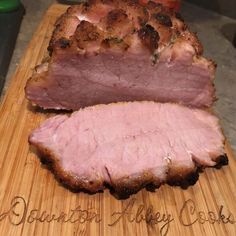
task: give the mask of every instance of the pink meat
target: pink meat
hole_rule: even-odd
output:
[[[59,115],[47,120],[37,129],[33,131],[29,139],[30,143],[34,145],[53,161],[53,170],[60,179],[68,185],[75,189],[83,189],[93,192],[104,189],[106,184],[113,188],[118,194],[125,191],[129,193],[137,190],[144,186],[158,186],[162,183],[171,183],[180,184],[196,176],[197,166],[212,167],[222,161],[222,156],[226,160],[224,149],[224,139],[217,118],[209,113],[198,109],[192,109],[175,104],[165,104],[150,102],[134,102],[132,103],[121,103],[89,107],[75,112],[69,117],[65,115]]]
[[[57,22],[49,47],[52,58],[43,66],[44,70],[38,70],[27,83],[25,90],[26,96],[32,103],[44,108],[76,110],[82,107],[98,104],[106,104],[111,102],[130,101],[143,101],[174,102],[195,107],[210,107],[215,99],[213,82],[215,73],[215,64],[202,56],[202,47],[195,34],[191,33],[184,22],[180,19],[179,15],[157,3],[150,1],[144,6],[133,0],[111,1],[91,0],[89,3],[71,7]]]

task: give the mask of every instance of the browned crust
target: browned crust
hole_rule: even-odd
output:
[[[52,33],[52,36],[50,40],[48,48],[47,48],[49,52],[50,55],[53,51],[54,46],[56,42],[56,40],[60,31],[63,26],[62,23],[65,18],[69,15],[68,10],[69,12],[69,8],[65,13],[60,16],[55,23],[55,27]]]
[[[63,170],[57,157],[48,149],[37,143],[33,143],[29,142],[37,148],[42,163],[47,165],[47,166],[53,173],[56,179],[64,186],[74,192],[83,191],[89,193],[95,193],[103,190],[107,187],[109,188],[111,193],[118,199],[123,199],[127,198],[132,194],[136,193],[143,188],[145,188],[149,191],[153,191],[161,185],[166,183],[172,186],[179,186],[184,189],[188,188],[189,186],[193,185],[198,181],[199,173],[203,171],[205,167],[203,166],[195,166],[192,168],[184,168],[172,166],[166,174],[167,178],[165,182],[163,182],[156,178],[152,173],[147,171],[135,178],[131,177],[126,177],[116,180],[110,179],[111,183],[104,182],[104,179],[98,179],[91,181],[85,179],[79,178]],[[221,156],[220,156],[215,160],[217,164],[214,167],[218,169],[223,166],[228,164],[228,159],[226,154]],[[107,173],[109,177],[109,173]]]
[[[101,44],[102,48],[106,49],[115,48],[121,49],[122,51],[126,51],[129,47],[129,45],[128,44],[124,42],[124,40],[116,38],[110,37],[112,38],[107,38],[101,42],[103,43]]]
[[[117,23],[119,26],[119,23],[124,23],[127,19],[128,17],[126,13],[123,9],[115,9],[111,11],[107,14],[106,22],[108,31],[110,28],[117,27]]]
[[[100,30],[93,24],[87,21],[81,21],[81,22],[78,26],[75,33],[75,37],[77,44],[78,47],[82,49],[86,48],[86,46],[88,43],[89,42],[99,41],[100,43],[101,34]]]
[[[145,47],[148,47],[150,53],[154,53],[159,45],[166,46],[173,43],[178,38],[186,40],[192,45],[196,52],[196,55],[201,55],[203,51],[202,46],[195,34],[190,32],[181,17],[173,11],[157,3],[150,1],[145,5],[140,4],[138,0],[124,0],[118,1],[106,0],[108,1],[100,0],[91,0],[86,3],[81,3],[80,5],[71,7],[57,20],[48,48],[50,55],[56,47],[64,49],[71,45],[75,38],[74,36],[76,31],[70,37],[66,37],[64,34],[66,27],[68,27],[67,23],[69,18],[76,17],[76,13],[87,14],[94,11],[94,6],[100,3],[112,6],[114,9],[108,12],[106,16],[100,19],[100,24],[104,25],[102,33],[103,37],[98,43],[98,45],[109,37],[125,39],[127,36],[137,32],[141,40]],[[123,31],[127,32],[121,37],[120,33]],[[97,34],[96,24],[94,24],[95,33]],[[82,23],[78,21],[77,28]],[[130,19],[132,14],[132,20]],[[129,45],[129,42],[125,43]]]
[[[78,178],[69,173],[68,173],[62,169],[60,163],[58,159],[54,154],[53,152],[39,144],[34,143],[30,143],[32,144],[36,147],[39,155],[39,157],[42,163],[47,165],[47,166],[53,173],[55,177],[62,185],[67,187],[68,188],[73,191],[83,191],[91,193],[95,193],[105,188],[103,184],[104,180],[98,180],[91,182],[92,181],[87,181],[84,179]]]
[[[160,38],[159,34],[151,25],[147,24],[146,24],[138,31],[138,35],[145,47],[146,46],[152,52],[156,49],[158,48],[158,43]]]
[[[67,26],[67,22],[69,18],[74,18],[73,13],[77,11],[81,7],[77,6],[72,6],[74,7],[69,7],[66,12],[59,17],[56,21],[54,25],[55,25],[55,27],[52,33],[52,36],[50,40],[48,48],[47,48],[50,55],[51,55],[55,47],[56,48],[58,46],[60,47],[60,43],[59,46],[58,43],[61,39],[66,40],[69,42],[69,38],[65,37],[64,34],[64,30]],[[62,46],[61,48],[66,48]]]
[[[156,21],[161,24],[168,27],[172,27],[173,25],[172,26],[172,21],[170,16],[162,13],[154,13],[153,16]]]

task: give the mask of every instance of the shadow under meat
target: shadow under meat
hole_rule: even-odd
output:
[[[73,112],[69,110],[65,110],[61,109],[59,110],[51,109],[44,109],[38,106],[35,106],[33,105],[29,102],[28,101],[27,108],[28,110],[34,113],[50,114],[55,115],[64,115],[64,114],[68,115],[72,113]]]

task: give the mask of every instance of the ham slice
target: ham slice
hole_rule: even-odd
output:
[[[148,189],[158,187],[162,184],[166,183],[183,186],[187,186],[196,182],[198,175],[198,170],[207,167],[216,167],[227,163],[227,158],[224,149],[224,137],[220,128],[218,119],[208,112],[198,109],[192,109],[177,104],[148,102],[130,102],[88,107],[75,112],[71,116],[63,115],[58,115],[47,120],[30,135],[29,141],[43,154],[44,160],[50,161],[52,169],[58,179],[68,186],[75,190],[85,190],[93,193],[102,190],[108,185],[119,197],[126,197],[144,187]]]
[[[215,73],[215,64],[202,56],[202,47],[196,35],[190,32],[180,16],[172,10],[152,1],[144,1],[141,5],[138,0],[123,0],[119,1],[107,0],[91,0],[86,3],[71,7],[58,20],[49,45],[49,49],[51,56],[47,62],[37,67],[33,76],[28,80],[25,90],[27,98],[34,104],[46,109],[52,108],[56,109],[77,110],[82,107],[98,104],[107,104],[112,102],[131,101],[143,101],[172,102],[200,108],[211,106],[215,99],[215,92],[213,84]]]

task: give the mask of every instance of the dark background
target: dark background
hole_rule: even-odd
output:
[[[200,6],[208,9],[213,10],[223,15],[225,15],[236,19],[236,0],[185,0],[188,2],[196,4]]]

